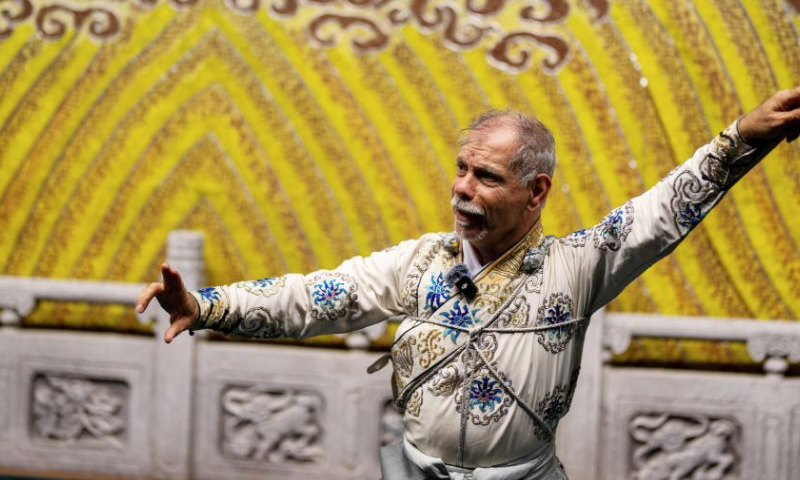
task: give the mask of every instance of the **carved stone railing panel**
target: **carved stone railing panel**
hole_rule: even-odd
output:
[[[321,440],[323,433],[320,418],[323,406],[322,398],[314,394],[290,390],[277,391],[268,389],[232,387],[225,390],[221,399],[222,419],[223,423],[220,449],[223,456],[238,460],[246,460],[276,464],[307,463],[314,463],[319,461],[323,455]]]
[[[631,480],[732,480],[740,478],[738,464],[740,456],[738,444],[741,427],[735,420],[727,418],[718,418],[701,415],[685,415],[669,413],[642,413],[631,418],[629,430],[632,440],[631,469]]]
[[[128,420],[127,409],[130,388],[125,382],[104,380],[45,373],[36,374],[31,384],[32,389],[31,426],[31,436],[35,439],[89,446],[94,448],[105,447],[123,448],[126,438]]]

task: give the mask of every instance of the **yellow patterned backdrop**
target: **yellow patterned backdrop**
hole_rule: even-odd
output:
[[[168,231],[181,228],[206,231],[207,283],[214,284],[334,266],[350,255],[367,253],[424,232],[451,229],[448,195],[459,129],[486,108],[511,106],[538,115],[555,132],[559,165],[544,221],[546,232],[559,235],[597,222],[608,210],[649,187],[734,119],[776,90],[800,83],[800,1],[762,0],[508,0],[0,0],[0,274],[142,282],[155,280]],[[784,144],[740,184],[673,255],[655,266],[609,306],[616,311],[796,320],[800,307],[800,153],[796,144]],[[621,360],[729,363],[746,362],[746,352],[734,345],[639,340]],[[42,303],[27,323],[142,332],[132,314],[121,309]]]

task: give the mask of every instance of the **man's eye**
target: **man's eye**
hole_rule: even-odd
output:
[[[485,181],[491,183],[497,183],[501,181],[501,178],[497,175],[493,173],[489,172],[480,172],[479,171],[478,176]]]

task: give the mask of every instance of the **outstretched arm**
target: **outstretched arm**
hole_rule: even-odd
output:
[[[412,263],[412,259],[421,243],[434,241],[435,234],[419,240],[403,242],[396,247],[364,257],[353,257],[332,270],[321,270],[307,275],[291,274],[279,277],[240,282],[225,286],[209,287],[191,292],[186,290],[178,272],[166,264],[162,265],[163,281],[151,284],[142,291],[137,302],[137,312],[142,312],[154,297],[170,315],[170,325],[163,339],[168,343],[185,330],[211,329],[231,336],[265,339],[287,337],[298,338],[357,330],[404,312],[401,280]]]
[[[678,167],[651,189],[614,210],[599,224],[592,228],[572,233],[560,241],[559,254],[564,256],[564,261],[574,265],[575,281],[583,286],[579,289],[585,296],[577,301],[582,314],[589,315],[613,299],[622,289],[651,265],[674,250],[679,244],[719,202],[731,187],[778,144],[785,139],[791,141],[800,136],[800,88],[778,92],[725,130],[708,144],[697,150],[693,157]]]

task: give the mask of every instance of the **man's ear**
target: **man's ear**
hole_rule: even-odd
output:
[[[549,194],[552,185],[552,181],[549,175],[541,173],[536,175],[536,177],[529,183],[530,192],[530,196],[528,204],[526,208],[530,211],[541,210],[545,203]]]

